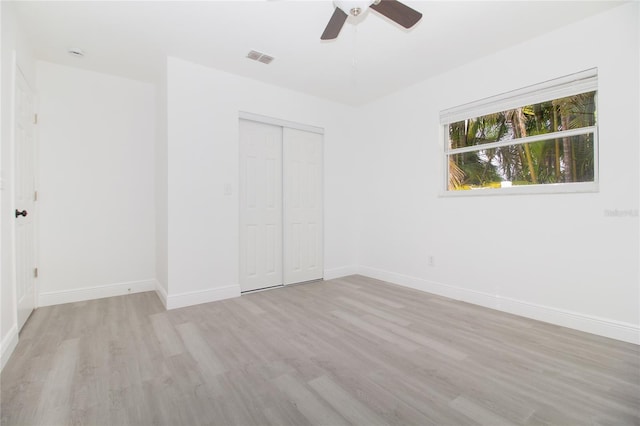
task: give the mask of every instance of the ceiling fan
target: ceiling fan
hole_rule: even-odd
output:
[[[399,24],[405,28],[410,28],[418,22],[423,17],[421,13],[411,8],[396,0],[333,0],[336,7],[321,37],[321,40],[329,40],[337,38],[349,14],[353,16],[357,16],[364,12],[369,7],[384,16]]]

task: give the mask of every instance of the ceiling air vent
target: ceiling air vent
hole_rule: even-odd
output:
[[[247,54],[247,58],[266,64],[270,64],[275,58],[269,55],[253,50],[252,50]]]
[[[265,54],[264,54],[257,60],[265,64],[270,64],[274,59],[273,57]]]

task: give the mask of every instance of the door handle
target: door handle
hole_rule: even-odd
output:
[[[20,216],[26,217],[28,214],[28,212],[26,210],[20,211],[16,209],[15,212],[15,217],[18,218]]]

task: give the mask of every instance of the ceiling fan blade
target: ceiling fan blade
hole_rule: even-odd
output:
[[[423,14],[411,8],[396,0],[382,0],[377,4],[373,3],[370,7],[376,11],[402,26],[405,28],[410,28],[416,24],[422,17]]]
[[[321,40],[329,40],[337,38],[347,18],[347,14],[343,11],[340,8],[336,7],[334,12],[327,25],[321,37]]]

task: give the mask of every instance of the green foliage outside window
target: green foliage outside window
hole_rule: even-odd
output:
[[[596,91],[576,95],[490,114],[448,124],[449,150],[471,147],[478,148],[460,153],[450,153],[449,158],[449,190],[459,190],[505,186],[505,182],[514,186],[520,185],[589,182],[594,181],[595,131],[589,131],[576,135],[565,135],[564,131],[596,126]],[[549,138],[530,142],[518,141],[524,138],[549,134]],[[514,144],[504,144],[498,147],[482,148],[483,145],[512,140]]]

